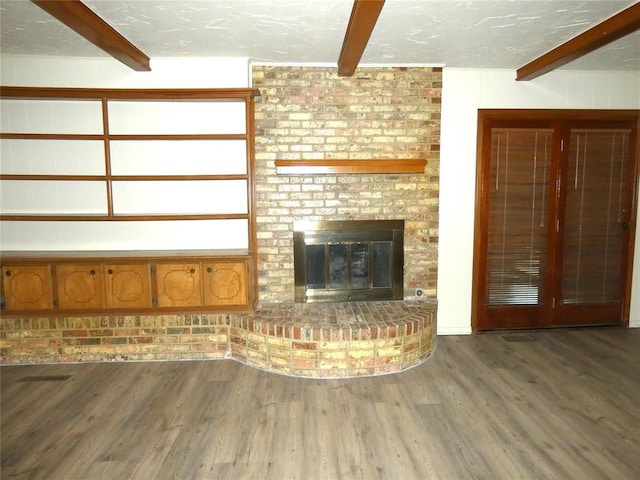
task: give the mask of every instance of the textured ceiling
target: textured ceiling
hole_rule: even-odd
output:
[[[151,58],[158,57],[247,57],[258,63],[295,64],[336,64],[353,4],[353,0],[212,0],[170,1],[134,0],[125,1],[85,0],[86,4],[114,28]],[[515,69],[636,2],[627,0],[587,1],[559,0],[477,0],[467,1],[445,0],[386,0],[360,65],[444,65],[454,67]],[[107,55],[27,0],[0,0],[0,54],[91,57]],[[640,32],[636,32],[562,67],[568,69],[640,70]]]

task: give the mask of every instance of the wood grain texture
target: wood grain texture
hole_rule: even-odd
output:
[[[88,7],[78,0],[67,0],[63,1],[49,0],[45,1],[39,0],[31,0],[37,5],[59,21],[67,26],[93,44],[135,71],[151,71],[150,58]]]
[[[325,479],[482,479],[637,479],[640,468],[640,329],[601,328],[527,332],[525,342],[500,334],[440,337],[434,357],[423,365],[400,374],[359,379],[327,380],[292,378],[263,372],[231,361],[8,366],[2,367],[1,444],[2,478],[28,479]],[[70,375],[68,381],[19,381],[29,376]]]
[[[279,175],[311,175],[334,174],[424,174],[426,159],[347,159],[293,160],[275,159],[276,173]]]
[[[563,43],[555,48],[531,61],[517,70],[516,81],[531,80],[571,62],[587,54],[640,29],[640,3],[636,3]]]
[[[338,60],[338,75],[348,77],[353,75],[363,54],[365,49],[384,4],[384,0],[354,0],[354,3]]]
[[[38,98],[51,99],[56,98],[75,99],[90,98],[99,99],[103,98],[116,99],[160,99],[173,100],[178,99],[182,100],[195,99],[228,98],[244,98],[260,96],[260,89],[248,88],[217,88],[213,89],[207,88],[180,89],[164,88],[130,89],[104,88],[80,88],[0,86],[0,97],[13,98]]]

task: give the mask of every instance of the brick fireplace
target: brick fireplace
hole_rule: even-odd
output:
[[[335,68],[253,66],[253,85],[262,92],[256,104],[256,197],[259,285],[259,303],[294,302],[293,221],[405,219],[404,253],[405,257],[404,298],[413,298],[416,288],[422,288],[426,297],[435,298],[437,269],[440,108],[442,72],[440,68],[358,68],[353,77],[338,77]],[[403,159],[426,158],[425,174],[278,175],[274,161],[284,159],[344,159]]]
[[[230,339],[234,355],[257,367],[294,375],[317,377],[344,377],[397,372],[419,364],[431,355],[435,344],[435,302],[437,269],[439,156],[441,83],[441,68],[359,68],[351,78],[338,77],[335,68],[253,66],[253,85],[262,92],[256,104],[256,224],[258,241],[259,307],[250,324],[254,332]],[[294,241],[294,222],[375,221],[404,219],[404,261],[402,302],[375,302],[295,304]],[[418,158],[428,160],[423,174],[279,174],[275,161],[348,159],[369,162],[380,159],[403,160]],[[423,290],[426,300],[414,301],[417,287]]]

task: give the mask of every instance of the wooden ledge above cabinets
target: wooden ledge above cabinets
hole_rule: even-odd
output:
[[[332,159],[310,160],[283,160],[279,159],[275,160],[276,172],[279,175],[310,175],[333,174],[423,174],[426,163],[426,159],[360,159],[336,160]]]

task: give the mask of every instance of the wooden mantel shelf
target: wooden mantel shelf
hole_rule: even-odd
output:
[[[349,159],[345,160],[329,159],[324,159],[320,160],[275,160],[276,173],[280,175],[297,175],[306,174],[310,175],[327,174],[423,174],[426,163],[426,159]]]

